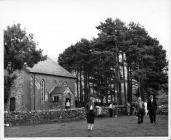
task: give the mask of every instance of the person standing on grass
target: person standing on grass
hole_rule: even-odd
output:
[[[144,111],[144,104],[142,100],[141,101],[141,97],[138,97],[138,100],[136,108],[137,110],[138,121],[137,122],[138,124],[143,123]]]
[[[109,116],[112,117],[113,115],[113,105],[112,101],[109,105]]]
[[[147,107],[150,120],[151,123],[155,123],[156,125],[156,116],[157,104],[156,100],[153,99],[153,95],[150,95],[150,97],[147,104]]]
[[[95,106],[94,101],[92,97],[90,97],[90,99],[88,103],[87,103],[85,107],[86,113],[86,117],[88,126],[88,130],[93,130],[94,123],[95,111]]]
[[[144,102],[145,111],[145,115],[146,117],[148,113],[147,106],[147,101]]]

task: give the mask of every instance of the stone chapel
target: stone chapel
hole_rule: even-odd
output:
[[[6,111],[7,110],[10,111],[25,111],[42,110],[57,109],[62,107],[64,108],[65,107],[65,103],[69,100],[70,102],[71,108],[75,107],[75,101],[76,77],[75,77],[65,69],[62,67],[56,62],[55,62],[49,58],[48,57],[45,61],[41,61],[33,66],[32,68],[26,67],[26,68],[19,71],[16,71],[15,73],[17,77],[14,82],[14,83],[11,88],[11,92]]]

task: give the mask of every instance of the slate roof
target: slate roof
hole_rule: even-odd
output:
[[[48,57],[45,61],[41,61],[34,65],[32,68],[28,67],[27,66],[27,70],[29,70],[29,72],[43,74],[47,74],[52,75],[65,77],[72,78],[77,78],[75,77],[69,72],[61,66],[56,62],[52,60],[49,58]]]
[[[55,87],[51,93],[52,94],[61,94],[68,88],[66,87]]]

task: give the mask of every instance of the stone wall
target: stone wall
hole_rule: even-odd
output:
[[[11,90],[9,98],[7,105],[8,106],[4,109],[7,110],[9,111],[10,109],[10,98],[14,97],[15,99],[15,110],[18,111],[25,110],[25,106],[23,101],[24,97],[23,93],[24,79],[24,72],[22,71],[18,71],[20,70],[14,72],[15,76],[16,74],[16,79],[14,80],[14,84],[12,86],[10,92]]]
[[[31,96],[30,81],[30,74],[29,76],[28,72],[23,71],[24,75],[23,74],[24,78],[24,82],[23,91],[24,96],[23,101],[25,105],[25,110],[26,110],[30,111],[31,109]]]
[[[17,112],[5,112],[4,115],[4,122],[5,124],[9,124],[9,126],[22,125],[29,125],[46,123],[59,122],[73,121],[76,120],[86,119],[86,113],[84,108],[72,108],[74,109],[66,110],[59,110],[61,109],[55,110],[44,111],[40,110],[39,111],[35,111],[27,112],[29,111]],[[109,115],[109,108],[107,107],[102,107],[102,111],[100,117],[108,117]],[[123,115],[125,114],[125,110],[118,108],[118,112],[117,114],[118,116]],[[95,112],[96,116],[97,116],[97,111]]]
[[[44,123],[59,122],[70,121],[84,119],[86,118],[85,110],[83,109],[72,109],[70,110],[62,110],[64,111],[59,110],[43,111],[34,111],[30,112],[26,111],[20,112],[9,112],[4,114],[4,124],[9,124],[9,126],[24,125],[40,124]]]

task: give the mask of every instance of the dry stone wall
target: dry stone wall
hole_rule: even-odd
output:
[[[9,126],[24,125],[40,124],[43,123],[61,122],[63,122],[77,120],[84,119],[86,118],[86,114],[84,109],[83,108],[81,109],[63,110],[64,111],[59,110],[43,111],[39,111],[25,112],[27,111],[19,112],[9,112],[4,114],[4,124],[9,124]]]
[[[51,110],[45,111],[47,110],[42,111],[42,110],[37,111],[33,111],[29,112],[30,111],[14,112],[5,112],[4,115],[4,124],[9,124],[9,126],[24,125],[29,125],[46,123],[59,122],[73,121],[77,120],[86,119],[86,113],[84,108],[72,108],[74,109],[65,110],[67,109],[61,110],[62,109],[55,110]],[[109,108],[107,107],[102,107],[102,111],[100,117],[108,117],[109,115]],[[117,116],[118,115],[123,115],[125,111],[120,109],[119,108]],[[97,111],[95,114],[97,115]]]

